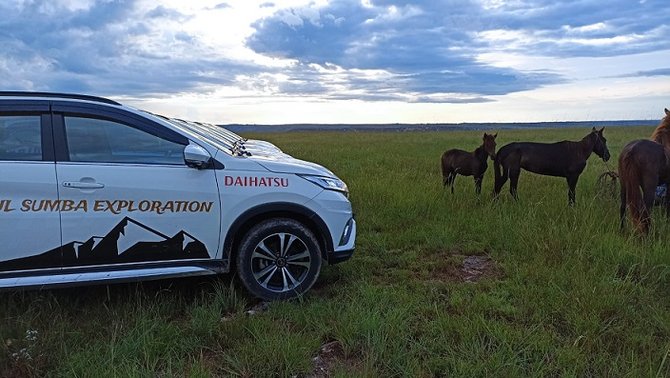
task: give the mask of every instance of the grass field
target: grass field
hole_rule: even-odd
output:
[[[0,370],[4,376],[230,376],[558,376],[670,376],[670,227],[657,210],[652,235],[643,240],[618,230],[618,198],[600,194],[595,180],[607,167],[593,155],[577,187],[577,207],[568,208],[566,180],[523,173],[519,185],[520,201],[512,202],[506,186],[499,202],[490,199],[494,176],[490,166],[484,181],[482,198],[475,198],[473,179],[458,177],[454,196],[442,189],[439,168],[440,153],[449,148],[475,149],[481,139],[481,132],[338,133],[316,132],[252,136],[269,140],[294,156],[326,165],[348,183],[359,226],[356,255],[344,264],[326,267],[313,290],[301,300],[270,304],[267,310],[249,316],[245,312],[259,302],[247,296],[233,277],[0,294]],[[519,140],[552,141],[581,138],[589,130],[554,130],[501,131],[497,146]],[[648,137],[651,127],[605,129],[614,169],[621,147],[629,140]]]

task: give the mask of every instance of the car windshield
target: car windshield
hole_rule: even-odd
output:
[[[233,155],[242,155],[241,148],[246,139],[222,127],[206,123],[189,121],[173,118],[169,118],[158,114],[150,113],[170,123],[179,129],[187,132],[194,133],[201,137],[206,141],[221,150],[230,152]]]

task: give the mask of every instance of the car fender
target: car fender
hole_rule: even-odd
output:
[[[291,202],[266,202],[250,208],[243,212],[226,227],[227,231],[223,239],[223,244],[221,250],[223,251],[222,258],[232,260],[236,244],[244,235],[248,229],[261,220],[276,217],[286,217],[296,219],[304,223],[312,230],[319,241],[322,248],[322,254],[325,260],[328,253],[334,249],[331,234],[324,220],[315,212],[304,205]]]

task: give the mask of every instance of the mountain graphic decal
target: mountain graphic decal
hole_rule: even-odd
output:
[[[168,238],[167,236],[149,228],[129,218],[126,218],[118,225],[122,227],[118,231],[116,242],[116,250],[120,254],[132,248],[140,241],[143,243],[158,243],[165,242]]]
[[[37,255],[0,262],[0,270],[35,269],[51,267],[112,264],[120,263],[158,261],[188,259],[205,259],[211,258],[204,244],[188,233],[183,230],[171,237],[126,216],[105,235],[101,236],[92,236],[84,241],[73,241],[62,246]]]

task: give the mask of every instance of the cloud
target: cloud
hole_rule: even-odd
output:
[[[478,103],[496,101],[497,97],[566,82],[570,79],[551,67],[540,70],[523,70],[489,63],[479,58],[485,54],[500,53],[558,59],[573,57],[605,57],[670,50],[670,36],[665,1],[651,0],[640,2],[613,0],[606,4],[596,0],[551,1],[547,0],[415,0],[349,0],[313,1],[304,6],[289,8],[279,2],[256,3],[258,17],[245,35],[238,26],[228,34],[246,36],[244,43],[221,46],[215,43],[221,32],[221,17],[240,11],[237,3],[222,2],[204,10],[207,15],[201,19],[187,7],[169,6],[158,1],[140,0],[77,0],[63,1],[31,0],[0,3],[0,86],[10,89],[80,91],[97,94],[154,97],[190,92],[212,92],[222,88],[231,88],[238,93],[311,98],[315,100],[358,99],[362,101],[389,101],[439,103]],[[630,76],[667,76],[668,69],[649,69]],[[200,30],[203,20],[213,24],[209,35]]]
[[[332,65],[346,70],[381,70],[388,74],[379,80],[352,76],[341,85],[344,89],[366,92],[368,100],[378,97],[373,93],[382,90],[386,92],[406,93],[418,101],[432,95],[460,93],[472,95],[476,98],[527,90],[562,81],[560,76],[551,72],[520,72],[511,69],[485,66],[476,59],[477,52],[486,46],[469,29],[478,27],[481,7],[473,2],[453,1],[435,2],[429,1],[419,2],[377,1],[369,5],[351,1],[333,1],[326,7],[311,6],[306,8],[283,10],[255,24],[257,32],[248,39],[248,46],[258,53],[286,59],[294,59],[305,66],[312,64],[323,66]],[[293,73],[298,76],[305,73],[303,69]],[[326,97],[332,88],[324,87]],[[386,100],[389,94],[384,94],[381,99]],[[330,71],[321,76],[331,76]]]
[[[169,9],[161,5],[154,8],[146,13],[146,17],[151,18],[162,18],[178,20],[184,20],[188,18],[188,17],[181,13],[173,9]],[[215,7],[216,8],[219,6]]]
[[[416,99],[411,102],[422,103],[439,103],[462,104],[468,104],[483,103],[494,102],[495,100],[489,98],[481,97],[465,97],[461,98],[457,97],[449,98],[451,97],[439,97],[427,96],[423,96]]]
[[[670,76],[670,68],[663,68],[659,69],[649,70],[643,71],[639,71],[629,74],[621,75],[615,77],[649,77],[666,76]]]
[[[500,49],[499,39],[493,38],[496,34],[508,32],[519,37],[508,41],[513,45],[513,49],[539,55],[561,57],[597,57],[625,55],[666,49],[670,48],[670,29],[667,25],[667,16],[665,1],[655,0],[639,1],[615,0],[604,3],[592,0],[562,1],[537,1],[526,1],[502,2],[487,13],[487,27],[475,32],[491,44],[493,49]]]
[[[228,9],[232,7],[229,4],[225,3],[220,3],[211,8],[212,9],[218,9],[216,10],[223,9]]]
[[[94,93],[103,95],[160,96],[190,91],[209,91],[212,87],[230,85],[238,74],[259,72],[261,68],[219,55],[193,35],[181,29],[180,25],[191,16],[161,5],[147,9],[139,6],[137,2],[122,0],[92,2],[86,6],[73,9],[58,2],[36,0],[23,3],[3,3],[0,7],[3,18],[0,22],[0,44],[4,47],[0,52],[0,86],[12,89],[47,90]]]
[[[559,58],[572,57],[597,57],[633,54],[670,48],[670,27],[666,25],[667,17],[663,0],[639,2],[616,0],[604,5],[601,1],[581,0],[562,2],[544,0],[420,1],[374,0],[366,1],[333,0],[325,6],[314,4],[305,7],[281,10],[255,24],[256,33],[247,40],[248,46],[258,53],[279,58],[296,60],[305,67],[314,64],[322,66],[333,65],[348,70],[382,70],[388,74],[381,80],[360,79],[353,75],[339,87],[368,94],[366,99],[378,97],[372,92],[384,90],[383,100],[391,92],[408,94],[420,100],[432,96],[456,93],[480,97],[506,94],[566,82],[567,78],[549,70],[528,72],[486,65],[477,57],[484,53],[501,52]],[[322,78],[333,73],[311,74],[315,80],[328,81]],[[291,72],[298,78],[307,73],[301,70]],[[334,89],[324,84],[325,97]]]

